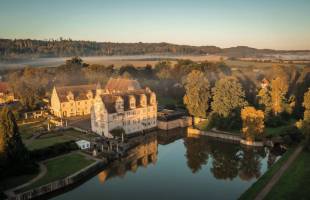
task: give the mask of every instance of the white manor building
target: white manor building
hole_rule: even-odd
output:
[[[142,89],[137,81],[125,79],[110,79],[104,90],[98,91],[94,99],[93,106],[91,110],[91,125],[92,131],[102,136],[109,137],[114,137],[111,133],[112,130],[121,129],[125,130],[125,134],[135,133],[154,128],[157,126],[157,105],[156,94],[148,88]]]

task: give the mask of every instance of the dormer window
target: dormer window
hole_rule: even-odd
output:
[[[74,100],[74,96],[72,92],[69,92],[67,96],[67,98],[69,101]]]
[[[124,103],[122,98],[120,97],[119,96],[116,100],[115,104],[115,108],[117,112],[123,112],[124,110]]]
[[[137,108],[136,107],[136,101],[134,96],[130,96],[129,99],[129,104],[131,109]]]
[[[142,107],[145,107],[147,104],[146,99],[146,95],[144,94],[143,93],[140,97],[140,103]]]
[[[150,99],[150,103],[151,105],[155,105],[156,103],[156,97],[155,93],[151,93]]]
[[[90,91],[88,91],[86,96],[87,96],[88,99],[92,99],[93,97],[93,93]]]

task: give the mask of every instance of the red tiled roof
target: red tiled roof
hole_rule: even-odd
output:
[[[113,91],[119,91],[136,90],[141,89],[141,87],[138,81],[134,80],[127,79],[121,78],[113,79],[115,78],[110,78],[105,87],[106,90]]]
[[[0,91],[1,93],[5,93],[9,91],[9,86],[7,82],[0,82]]]

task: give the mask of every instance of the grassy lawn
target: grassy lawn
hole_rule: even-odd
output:
[[[33,136],[32,135],[38,131],[46,130],[45,129],[46,123],[45,125],[44,121],[38,121],[40,122],[36,122],[27,124],[23,124],[19,125],[19,129],[22,139],[25,140],[29,139]]]
[[[70,129],[68,130],[53,132],[43,135],[38,138],[28,141],[25,142],[26,146],[29,150],[32,150],[39,149],[54,145],[55,144],[62,143],[75,140],[78,139],[80,139],[86,134],[73,130]]]
[[[159,105],[177,105],[178,103],[175,99],[167,97],[163,97],[159,96],[158,97],[157,96]]]
[[[272,166],[271,167],[266,173],[262,176],[249,188],[243,193],[239,199],[240,200],[251,200],[255,198],[256,196],[263,188],[269,181],[272,177],[280,168],[283,164],[290,156],[293,152],[294,152],[295,148],[291,148]]]
[[[50,146],[60,143],[64,143],[65,142],[74,140],[74,138],[70,136],[62,135],[63,136],[58,136],[47,138],[39,138],[32,141],[28,143],[26,143],[26,147],[30,150],[32,150],[44,148]]]
[[[274,200],[277,199],[281,200],[286,199],[310,199],[309,185],[310,183],[310,170],[309,166],[310,162],[310,152],[305,151],[301,153],[290,167],[283,175],[280,179],[279,182],[275,185],[267,196],[266,199],[270,199]]]
[[[266,127],[265,129],[265,133],[266,137],[273,137],[281,135],[284,131],[295,123],[296,123],[296,120],[291,120],[287,122],[287,124],[277,127]]]
[[[91,160],[84,156],[78,153],[74,153],[63,156],[50,160],[46,161],[44,164],[46,165],[47,169],[47,173],[42,178],[30,185],[22,189],[22,191],[26,191],[33,188],[61,179],[73,174],[78,171],[86,167],[95,162],[95,160]]]

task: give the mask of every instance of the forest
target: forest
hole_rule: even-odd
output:
[[[83,41],[76,41],[69,39],[59,38],[61,39],[40,40],[22,39],[0,39],[0,60],[5,61],[12,61],[21,59],[25,59],[45,57],[60,57],[83,56],[101,56],[105,55],[109,56],[114,55],[134,55],[157,54],[188,55],[220,54],[231,57],[239,57],[258,56],[266,54],[279,53],[287,53],[310,52],[310,51],[291,51],[264,49],[258,49],[242,46],[227,48],[222,48],[214,46],[201,46],[179,45],[162,42],[163,43],[144,43],[140,42],[136,43],[121,43],[105,42]]]

